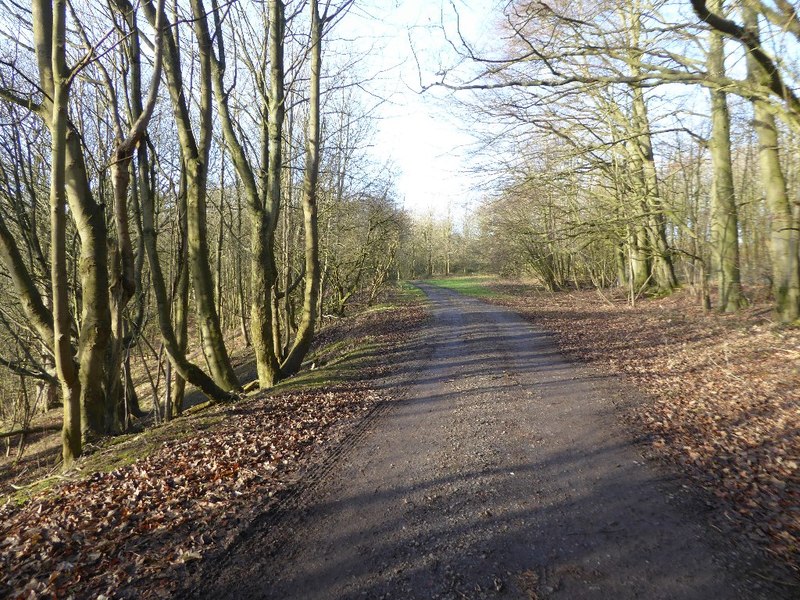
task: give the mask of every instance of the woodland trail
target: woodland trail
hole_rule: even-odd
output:
[[[433,287],[420,285],[431,300],[433,316],[427,341],[431,354],[410,367],[415,375],[404,379],[405,398],[378,415],[298,499],[288,518],[254,528],[223,560],[203,568],[194,578],[192,597],[303,599],[397,598],[715,599],[777,597],[744,576],[743,559],[704,523],[702,510],[675,479],[644,460],[617,418],[611,399],[615,383],[562,358],[549,338],[511,311]]]

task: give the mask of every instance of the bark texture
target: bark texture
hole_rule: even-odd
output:
[[[755,99],[753,103],[755,128],[759,144],[759,163],[766,204],[770,215],[770,252],[772,264],[772,286],[775,302],[775,312],[779,322],[790,323],[800,320],[800,225],[792,210],[779,152],[779,140],[775,117],[764,100]],[[748,57],[748,75],[752,82],[761,85],[769,85],[771,78],[751,51]],[[759,40],[758,19],[756,12],[746,5],[743,9],[745,26],[752,39]]]
[[[320,87],[322,60],[321,46],[323,21],[320,16],[318,0],[310,0],[311,18],[311,60],[310,99],[303,194],[305,282],[301,320],[292,346],[281,366],[282,373],[287,376],[297,372],[310,348],[314,333],[320,284],[319,239],[318,229],[317,192],[320,156]]]
[[[719,295],[718,306],[722,312],[734,312],[747,304],[742,291],[740,275],[738,212],[734,185],[731,153],[730,120],[726,94],[722,89],[710,88],[712,131],[709,145],[713,168],[712,199],[712,245],[717,268],[718,291]],[[709,35],[708,71],[711,76],[721,78],[725,76],[723,37],[719,32],[712,30]],[[709,7],[716,12],[722,9],[722,0],[709,0]]]

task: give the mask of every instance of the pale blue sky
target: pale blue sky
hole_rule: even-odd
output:
[[[448,1],[414,0],[375,0],[358,2],[346,19],[337,26],[337,35],[350,33],[361,38],[360,44],[374,44],[368,63],[373,70],[382,74],[369,87],[388,101],[378,110],[381,117],[373,151],[381,159],[390,159],[398,169],[397,190],[406,207],[417,213],[447,215],[448,205],[457,213],[464,203],[476,199],[476,194],[471,191],[471,178],[465,175],[470,166],[466,150],[471,141],[447,99],[448,94],[440,90],[432,90],[420,95],[420,70],[416,67],[419,60],[423,82],[428,83],[441,67],[452,64],[454,59],[440,28],[443,21],[451,28],[454,21],[454,10]],[[462,31],[478,39],[493,12],[494,0],[465,1],[456,2],[460,16]]]

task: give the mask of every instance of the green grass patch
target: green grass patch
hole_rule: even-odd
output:
[[[51,476],[24,486],[10,493],[0,496],[0,503],[9,502],[18,506],[24,505],[35,496],[43,495],[48,492],[57,484],[63,481],[63,478],[56,476]]]
[[[305,369],[295,376],[280,382],[271,390],[275,393],[294,391],[309,391],[343,384],[356,378],[359,372],[371,358],[382,349],[379,344],[365,340],[364,342],[346,344],[336,343],[340,353],[332,357],[321,367],[312,369]]]
[[[420,288],[406,281],[402,281],[397,283],[397,289],[401,297],[402,298],[410,301],[415,300],[423,301],[427,298]]]
[[[450,277],[446,278],[425,280],[425,283],[459,292],[466,295],[476,297],[499,297],[501,294],[497,291],[487,286],[497,281],[497,278],[493,276],[464,276],[462,277]]]

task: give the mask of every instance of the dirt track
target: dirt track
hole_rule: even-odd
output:
[[[256,525],[224,560],[202,568],[191,596],[213,598],[335,599],[356,598],[564,598],[642,599],[775,598],[777,593],[742,575],[746,561],[707,528],[695,502],[683,492],[680,483],[644,461],[619,422],[610,396],[625,389],[563,359],[550,340],[513,313],[439,288],[422,286],[432,301],[433,318],[428,339],[430,358],[411,366],[416,376],[404,378],[404,399],[378,415],[299,498],[283,520]]]

